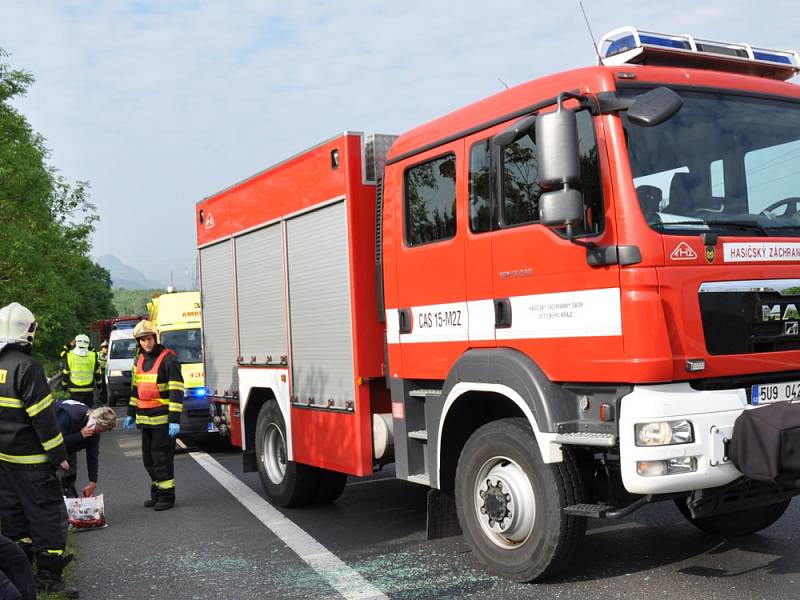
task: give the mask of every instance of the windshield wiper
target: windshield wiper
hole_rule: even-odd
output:
[[[732,228],[738,229],[744,231],[755,231],[764,236],[769,236],[769,232],[764,226],[753,220],[749,220],[730,218],[722,218],[708,217],[706,218],[698,217],[694,219],[690,219],[674,221],[662,221],[656,224],[661,228],[666,228],[674,226],[685,226],[690,225],[707,227],[712,226]]]
[[[768,230],[760,224],[752,220],[729,219],[709,218],[704,219],[706,224],[716,226],[737,228],[741,230],[757,231],[764,236],[769,236]]]

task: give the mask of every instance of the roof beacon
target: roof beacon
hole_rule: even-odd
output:
[[[638,30],[633,27],[624,27],[605,34],[598,45],[602,65],[640,64],[712,69],[786,80],[800,73],[800,55],[794,51],[773,50],[755,47],[742,43],[719,42],[695,38],[689,35],[677,35]]]

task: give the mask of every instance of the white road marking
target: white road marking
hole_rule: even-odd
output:
[[[266,526],[306,563],[310,566],[347,600],[388,600],[387,596],[367,581],[358,573],[337,557],[231,473],[206,452],[191,450],[188,454],[230,493],[233,497]],[[186,450],[185,445],[178,439],[178,445]]]
[[[141,440],[140,436],[133,437],[133,436],[128,437],[124,437],[116,436],[116,442],[120,448],[137,448],[141,446]]]

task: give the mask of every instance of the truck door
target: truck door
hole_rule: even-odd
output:
[[[592,380],[592,373],[585,369],[602,369],[602,357],[614,347],[618,352],[622,351],[619,270],[617,266],[591,266],[587,260],[587,248],[570,242],[562,231],[539,224],[539,198],[542,191],[538,184],[535,132],[531,131],[504,147],[491,147],[495,176],[496,217],[491,234],[492,286],[496,320],[495,333],[497,345],[515,348],[530,356],[553,380]],[[603,198],[611,198],[610,185],[603,189],[597,140],[591,115],[584,110],[577,113],[581,156],[581,189],[586,207],[584,223],[575,229],[578,239],[591,240],[597,244],[609,243],[613,235],[613,224],[604,207]]]
[[[402,239],[395,240],[397,284],[397,297],[403,378],[424,379],[444,379],[454,361],[466,350],[468,343],[468,327],[465,284],[464,245],[466,225],[463,210],[456,201],[456,196],[463,197],[464,179],[456,176],[463,161],[463,141],[459,140],[413,157],[402,168],[395,171],[395,176],[403,180],[394,182],[396,189],[402,189],[402,199],[395,204],[395,223],[402,223]]]

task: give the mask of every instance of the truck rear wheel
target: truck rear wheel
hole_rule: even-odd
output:
[[[737,537],[750,535],[768,527],[780,518],[789,506],[790,500],[754,507],[739,511],[701,518],[692,518],[684,498],[674,500],[681,513],[690,523],[709,534],[727,537]]]
[[[582,484],[574,457],[569,451],[563,450],[564,462],[557,464],[545,464],[541,459],[533,432],[525,419],[514,418],[496,421],[481,427],[469,438],[459,458],[456,477],[456,504],[460,524],[466,540],[479,560],[495,573],[518,582],[527,582],[551,577],[568,565],[586,529],[586,519],[565,515],[563,507],[583,501]]]
[[[302,506],[313,501],[319,488],[319,471],[313,467],[288,460],[285,423],[281,411],[273,400],[261,407],[257,421],[255,438],[255,446],[259,475],[268,500],[278,506],[285,507]]]

